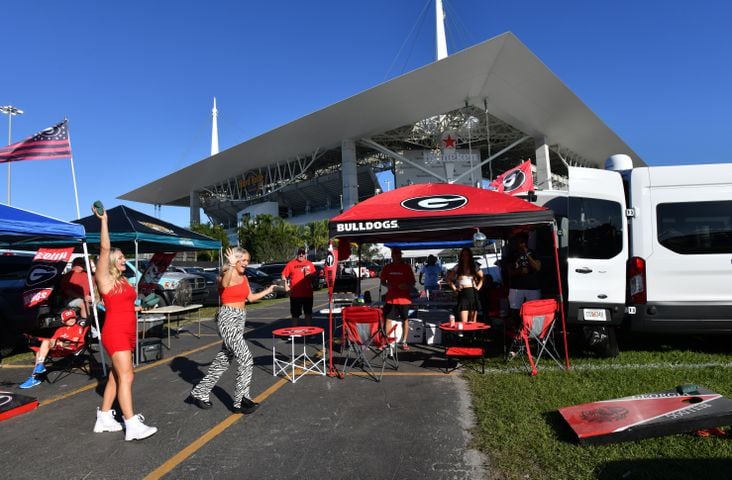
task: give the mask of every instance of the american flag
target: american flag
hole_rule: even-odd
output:
[[[25,160],[41,160],[71,157],[71,150],[69,141],[67,119],[54,126],[43,130],[34,135],[14,144],[9,145],[5,147],[0,147],[0,163],[4,163]]]

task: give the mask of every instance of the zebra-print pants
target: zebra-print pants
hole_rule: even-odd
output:
[[[249,398],[253,367],[253,358],[244,338],[244,329],[246,318],[246,310],[222,306],[218,314],[218,323],[219,333],[223,341],[221,348],[211,364],[205,377],[190,391],[193,397],[203,400],[209,400],[209,394],[220,378],[228,370],[232,358],[236,358],[237,368],[234,395],[234,408],[240,408],[243,396]]]

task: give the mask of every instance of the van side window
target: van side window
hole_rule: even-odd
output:
[[[732,253],[732,201],[708,201],[704,202],[667,203],[658,204],[656,209],[658,242],[663,246],[674,252],[681,254],[727,254]]]
[[[621,253],[623,245],[622,216],[623,212],[620,204],[616,202],[591,198],[569,197],[569,226],[568,253],[571,258],[610,259]]]

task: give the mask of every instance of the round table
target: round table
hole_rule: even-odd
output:
[[[450,324],[450,322],[443,322],[439,327],[442,331],[454,333],[459,332],[474,332],[487,330],[492,327],[488,324],[480,322],[457,322],[453,325]]]
[[[324,376],[326,373],[325,361],[326,355],[324,340],[324,329],[320,327],[310,326],[296,326],[277,329],[272,332],[273,340],[272,346],[273,366],[273,377],[281,373],[289,380],[294,383],[304,375],[308,373],[316,373]],[[321,341],[320,348],[322,352],[320,359],[314,361],[307,353],[308,347],[308,338],[318,335],[319,333],[321,337]],[[278,339],[289,339],[290,347],[289,357],[284,359],[278,358],[278,354],[276,348]],[[302,339],[302,353],[296,355],[295,351],[296,347],[296,339]],[[311,349],[317,349],[318,345],[316,344],[310,345]]]

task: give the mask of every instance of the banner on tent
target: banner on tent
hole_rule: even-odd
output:
[[[34,257],[33,262],[25,280],[25,286],[29,289],[23,292],[23,303],[26,308],[31,308],[48,300],[58,279],[61,275],[66,265],[70,261],[73,251],[73,247],[60,249],[52,249],[40,248]]]

